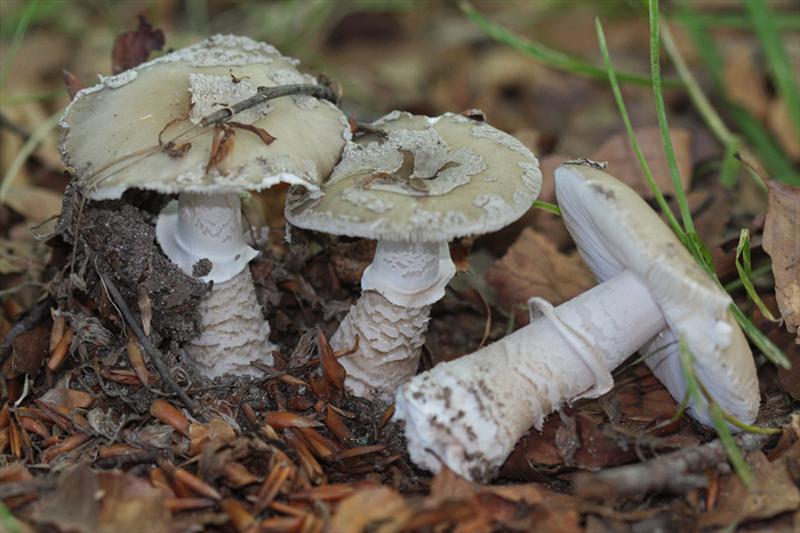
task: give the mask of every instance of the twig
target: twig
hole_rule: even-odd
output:
[[[640,495],[650,492],[663,492],[682,493],[706,485],[707,478],[703,475],[692,474],[727,461],[728,457],[726,450],[721,441],[717,439],[704,445],[682,449],[659,457],[647,462],[609,469],[598,473],[582,473],[577,476],[575,482],[576,494],[587,497],[628,496]],[[735,440],[740,449],[745,453],[759,448],[775,435],[743,433],[736,436]]]
[[[193,416],[196,413],[197,407],[196,403],[190,399],[186,392],[176,383],[170,375],[163,361],[163,357],[160,351],[150,342],[149,338],[145,335],[141,325],[132,313],[124,298],[117,287],[113,284],[107,275],[98,271],[98,273],[108,293],[111,300],[118,308],[137,337],[142,347],[148,355],[162,378],[168,386],[179,398]]]
[[[32,328],[47,315],[53,303],[49,298],[45,298],[26,311],[24,315],[7,333],[0,344],[0,366],[11,352],[13,341],[20,334]]]
[[[217,111],[203,118],[200,123],[202,127],[216,124],[227,120],[244,110],[254,107],[269,100],[291,95],[305,95],[327,100],[337,103],[337,96],[333,90],[329,87],[324,85],[304,84],[292,84],[279,86],[267,87],[261,86],[257,88],[257,94],[251,97]]]

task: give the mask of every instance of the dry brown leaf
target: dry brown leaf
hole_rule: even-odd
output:
[[[338,391],[344,390],[344,383],[346,376],[346,371],[335,355],[327,339],[321,329],[318,331],[318,343],[320,364],[326,381]]]
[[[770,104],[768,116],[768,124],[778,141],[789,156],[796,160],[800,158],[800,139],[790,116],[788,106],[783,99],[774,99]]]
[[[723,82],[728,98],[732,101],[740,105],[759,119],[766,118],[770,102],[770,97],[767,92],[763,64],[758,61],[756,55],[757,49],[752,43],[738,42],[729,42],[724,51]]]
[[[630,186],[644,198],[651,199],[653,195],[625,132],[621,132],[613,136],[589,157],[593,160],[601,162],[608,162],[608,172]],[[662,138],[658,127],[636,129],[636,136],[650,167],[655,181],[662,192],[668,195],[672,194],[673,189],[670,171],[664,151]],[[688,190],[692,170],[691,135],[688,130],[680,128],[671,128],[670,133],[678,168],[681,176],[684,189]]]
[[[137,30],[122,33],[117,37],[112,54],[112,70],[114,74],[133,68],[146,61],[151,53],[163,48],[165,41],[164,33],[159,29],[154,29],[147,21],[145,17],[140,15]]]
[[[26,218],[30,222],[36,224],[61,213],[62,201],[62,195],[46,188],[26,185],[15,185],[8,189],[2,202]]]
[[[43,325],[33,330],[22,333],[15,337],[12,343],[12,367],[14,371],[21,373],[26,373],[35,376],[48,352],[49,342]]]
[[[411,516],[411,512],[402,496],[392,488],[384,486],[380,487],[363,489],[342,500],[338,506],[331,523],[331,533],[358,533],[368,531],[378,533],[388,533],[399,531],[406,520]]]
[[[62,77],[68,94],[71,100],[73,99],[77,93],[81,90],[85,88],[85,85],[80,79],[67,69],[62,69]]]
[[[81,464],[64,471],[58,478],[55,490],[39,503],[33,516],[37,522],[56,525],[61,531],[74,531],[90,533],[108,533],[124,531],[144,531],[158,533],[171,531],[168,514],[164,503],[163,492],[143,480],[128,474],[117,472],[93,472],[88,466]]]
[[[499,300],[516,309],[526,303],[528,299],[535,296],[544,298],[554,305],[558,305],[586,291],[595,285],[595,279],[576,252],[568,255],[558,251],[554,244],[531,228],[526,227],[504,257],[495,264],[485,275],[486,281],[497,291]],[[527,323],[527,312],[517,312],[519,321]]]
[[[700,524],[702,528],[727,525],[752,520],[769,518],[784,512],[800,508],[800,492],[791,477],[784,462],[779,460],[770,463],[762,452],[757,450],[749,454],[747,458],[754,478],[752,487],[748,490],[735,474],[730,474],[720,481],[720,487],[716,507],[711,511],[700,516]]]
[[[796,341],[800,344],[800,188],[775,181],[769,181],[769,202],[763,234],[763,248],[770,255],[775,282],[776,299],[786,324],[787,329],[797,335]]]

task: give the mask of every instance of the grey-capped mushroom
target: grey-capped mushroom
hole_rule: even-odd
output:
[[[101,83],[78,92],[60,123],[65,130],[61,147],[63,159],[89,200],[116,199],[128,188],[146,189],[179,196],[162,211],[157,223],[157,239],[165,254],[188,274],[214,283],[210,295],[201,306],[203,334],[185,347],[188,353],[207,376],[256,373],[249,363],[254,360],[271,363],[273,346],[269,340],[270,328],[257,301],[247,263],[258,253],[244,241],[240,210],[240,194],[261,190],[283,182],[317,191],[322,177],[330,174],[351,134],[345,115],[330,102],[299,93],[259,103],[235,113],[232,107],[256,95],[259,88],[301,84],[316,84],[315,79],[296,70],[296,60],[282,56],[274,47],[242,36],[217,35],[110,77],[101,77]],[[227,119],[209,126],[205,118],[222,110]]]
[[[367,133],[346,146],[342,159],[322,188],[322,197],[294,187],[286,203],[286,217],[295,226],[329,233],[378,240],[375,257],[361,279],[362,294],[330,341],[338,351],[353,347],[358,337],[358,350],[340,360],[347,370],[347,386],[358,396],[389,398],[400,384],[416,372],[432,305],[444,295],[444,288],[456,271],[446,243],[456,238],[493,232],[516,220],[529,209],[540,190],[541,176],[537,159],[521,142],[479,120],[452,113],[432,118],[394,111],[369,126]]]
[[[533,299],[531,324],[472,354],[439,365],[409,381],[397,392],[395,418],[404,421],[410,456],[417,465],[438,472],[443,464],[472,480],[486,480],[493,477],[520,438],[532,427],[540,429],[546,415],[575,398],[601,396],[614,385],[610,372],[637,350],[647,357],[647,364],[679,402],[688,388],[682,372],[678,339],[682,338],[694,356],[694,370],[714,401],[745,424],[755,421],[760,399],[754,359],[742,332],[729,310],[731,298],[703,271],[660,218],[632,189],[600,170],[588,166],[568,164],[556,169],[556,192],[563,219],[579,251],[601,284],[556,308],[541,299]],[[706,403],[689,405],[690,414],[706,425],[711,424]]]

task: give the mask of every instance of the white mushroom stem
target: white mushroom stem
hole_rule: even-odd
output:
[[[272,350],[276,347],[269,341],[270,325],[264,318],[256,296],[252,279],[249,269],[245,269],[230,280],[213,286],[210,295],[200,304],[202,334],[188,343],[184,348],[186,352],[203,373],[212,379],[226,374],[237,375],[263,375],[260,371],[251,365],[251,361],[259,361],[269,365],[273,363]]]
[[[456,271],[446,244],[379,241],[373,262],[366,270],[362,278],[362,295],[342,322],[330,342],[334,350],[347,350],[353,347],[358,337],[358,347],[355,352],[340,359],[347,372],[346,385],[354,394],[364,397],[389,399],[398,386],[416,373],[432,304],[444,295],[444,288]]]
[[[272,364],[272,351],[274,347],[269,340],[270,328],[262,313],[247,264],[258,253],[244,241],[241,218],[240,199],[238,194],[217,194],[181,193],[178,202],[172,202],[162,211],[157,223],[157,239],[166,255],[186,273],[214,283],[209,296],[201,304],[201,335],[185,347],[187,353],[208,377],[214,378],[227,373],[238,375],[255,375],[259,372],[249,364],[252,360]],[[204,264],[203,259],[207,259],[211,264]]]
[[[476,481],[485,481],[494,476],[517,442],[532,427],[540,429],[545,417],[564,403],[582,397],[596,397],[608,391],[612,385],[611,371],[665,328],[663,316],[645,286],[631,272],[624,272],[556,308],[542,301],[536,302],[542,314],[532,318],[531,323],[508,336],[476,352],[453,361],[443,363],[412,379],[397,392],[395,418],[404,421],[410,456],[416,464],[434,472],[441,470],[443,463],[459,474]]]

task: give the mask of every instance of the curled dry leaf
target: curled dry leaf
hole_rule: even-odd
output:
[[[644,198],[651,199],[653,195],[625,132],[620,132],[612,137],[589,157],[593,160],[600,162],[608,162],[608,172],[630,186]],[[637,129],[635,133],[643,153],[649,164],[655,181],[662,192],[669,195],[673,190],[669,167],[664,151],[660,130],[656,127]],[[689,188],[692,167],[691,136],[689,130],[678,128],[670,128],[670,134],[680,175],[685,190]]]
[[[62,408],[67,412],[72,409],[78,408],[83,409],[89,408],[93,403],[93,399],[91,395],[83,391],[56,387],[49,390],[39,398],[40,401],[55,409]]]
[[[115,42],[112,54],[112,70],[114,74],[133,68],[146,61],[151,53],[162,49],[165,43],[164,33],[159,29],[154,29],[148,22],[145,17],[140,15],[137,30],[126,32],[118,36]]]
[[[211,443],[215,448],[233,441],[236,437],[235,430],[228,423],[219,418],[215,418],[204,424],[190,424],[189,429],[190,446],[189,455],[193,456],[200,452],[207,443]]]
[[[346,375],[346,370],[339,362],[322,330],[318,330],[318,337],[319,358],[324,377],[329,384],[339,391],[344,390],[344,383]]]
[[[536,296],[544,298],[554,305],[558,305],[595,286],[595,279],[576,252],[568,255],[558,251],[554,244],[531,228],[526,228],[504,256],[485,275],[486,280],[497,292],[500,300],[516,310],[525,304],[529,298]],[[528,315],[526,311],[517,312],[519,321],[528,323]]]
[[[800,342],[800,292],[800,188],[775,181],[769,181],[769,204],[763,233],[763,247],[772,259],[772,269],[775,280],[776,299],[787,328],[791,332],[796,333],[798,345]]]

